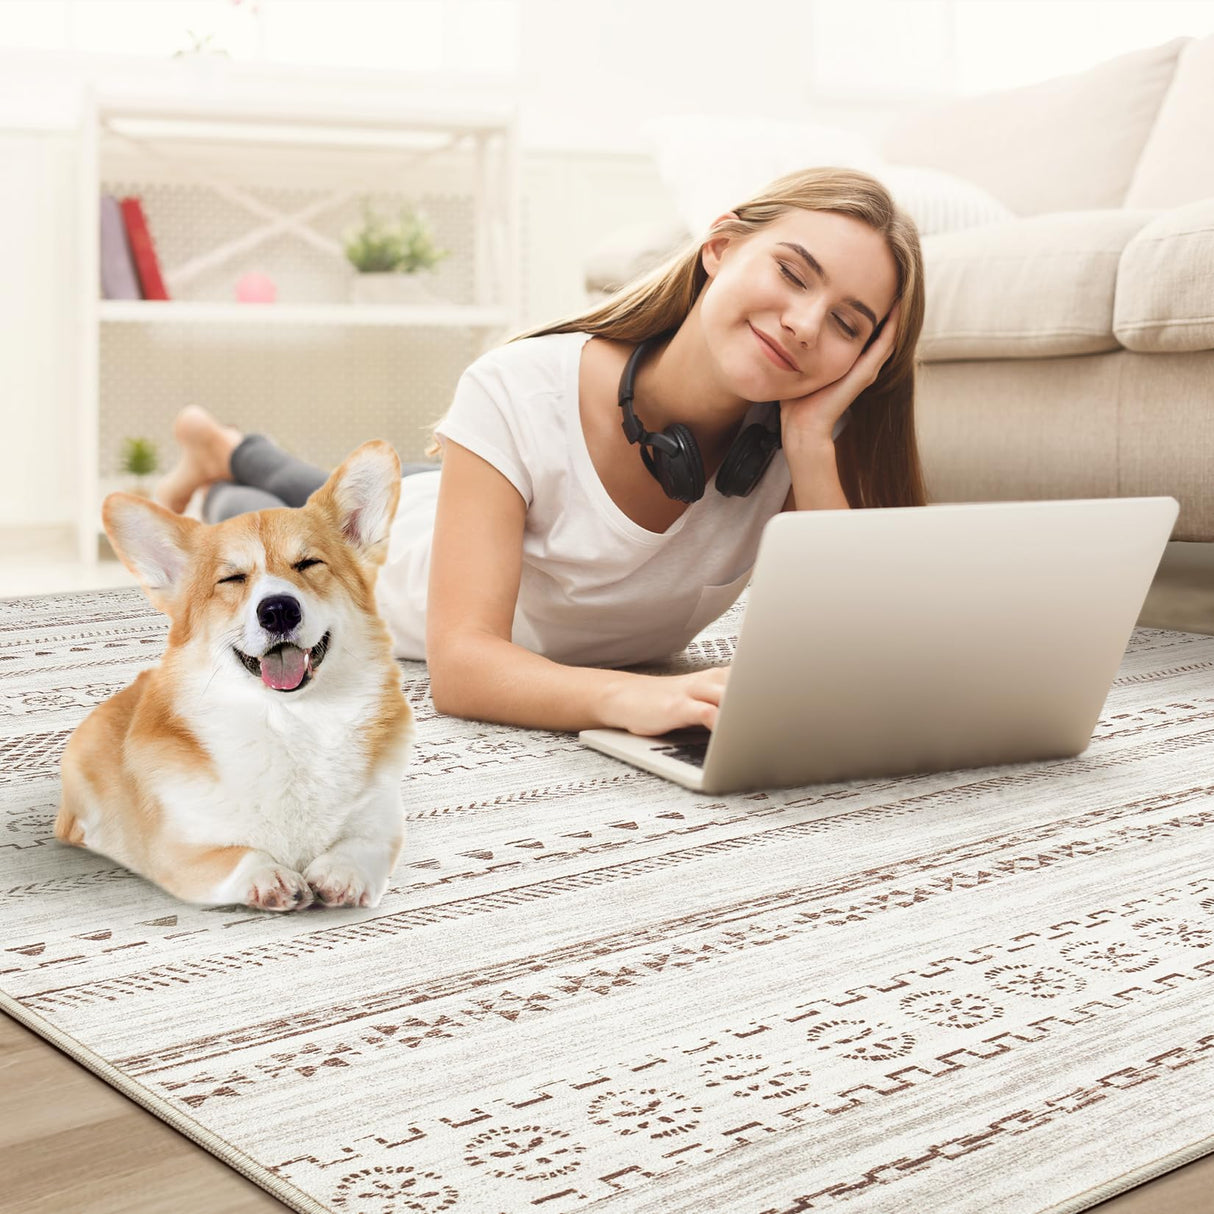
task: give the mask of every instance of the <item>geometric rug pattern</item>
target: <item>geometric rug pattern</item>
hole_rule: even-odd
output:
[[[724,796],[693,793],[580,746],[572,735],[457,720],[434,712],[423,663],[400,663],[402,684],[417,717],[417,747],[401,785],[406,846],[380,907],[282,914],[186,905],[104,858],[53,841],[62,745],[85,714],[161,656],[168,626],[138,592],[126,590],[0,601],[0,1007],[297,1210],[369,1214],[636,1212],[1078,1211],[1214,1147],[1214,636],[1136,629],[1087,751],[1072,759]],[[735,605],[666,670],[728,661],[743,604]]]

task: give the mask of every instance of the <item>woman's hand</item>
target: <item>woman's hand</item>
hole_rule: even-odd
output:
[[[835,424],[860,394],[874,382],[893,349],[901,303],[900,299],[892,307],[877,338],[842,377],[805,396],[780,402],[782,438],[784,446],[821,446],[824,439],[832,443]]]
[[[719,706],[729,674],[729,667],[714,667],[684,675],[670,676],[629,675],[616,689],[606,709],[607,724],[644,736],[655,736],[677,729],[698,726],[714,729],[719,713]]]

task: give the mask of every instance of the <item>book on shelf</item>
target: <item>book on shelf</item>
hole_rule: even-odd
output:
[[[140,299],[141,295],[135,267],[119,202],[115,196],[103,194],[100,200],[100,283],[102,299]]]
[[[139,198],[129,197],[121,200],[120,206],[143,297],[148,300],[168,300],[169,296],[165,287],[154,245]]]

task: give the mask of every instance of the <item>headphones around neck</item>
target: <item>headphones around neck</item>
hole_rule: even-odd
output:
[[[667,333],[643,340],[633,350],[624,369],[619,386],[619,404],[623,412],[622,426],[629,443],[640,444],[642,461],[670,499],[686,502],[698,501],[706,490],[702,457],[692,431],[684,423],[673,423],[660,433],[648,432],[633,411],[634,382],[637,368],[646,355],[673,335]],[[728,449],[715,478],[716,490],[726,496],[747,496],[756,487],[781,444],[778,403],[773,401],[768,424],[756,422],[745,427]]]

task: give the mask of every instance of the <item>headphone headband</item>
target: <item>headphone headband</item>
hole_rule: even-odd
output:
[[[662,334],[641,341],[635,346],[628,359],[621,377],[618,392],[618,404],[623,410],[623,429],[630,443],[648,443],[653,437],[644,427],[633,411],[632,405],[636,372],[641,361],[660,343],[668,339],[673,334]]]

